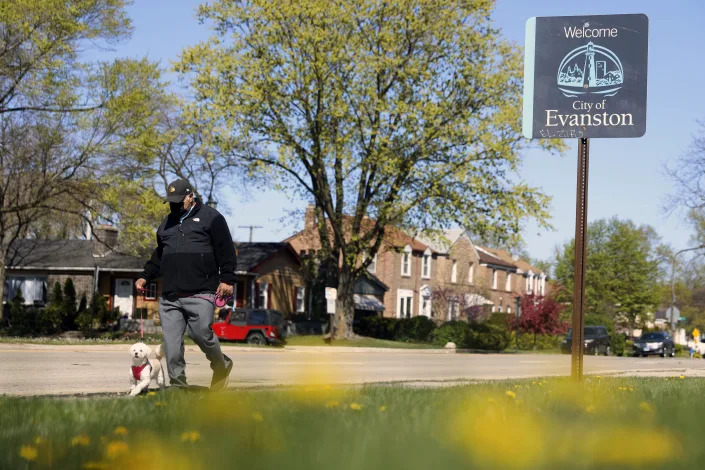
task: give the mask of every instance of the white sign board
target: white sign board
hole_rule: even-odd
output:
[[[336,301],[337,297],[337,288],[326,287],[325,291],[325,295],[327,302],[327,314],[335,314],[336,309],[335,308]]]

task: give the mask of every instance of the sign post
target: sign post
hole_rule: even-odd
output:
[[[530,18],[526,25],[524,84],[523,135],[530,139],[577,138],[578,152],[575,232],[571,376],[581,380],[583,372],[585,291],[589,157],[589,138],[635,138],[643,136],[646,130],[647,63],[648,55],[648,16],[641,14],[620,15],[604,15]]]

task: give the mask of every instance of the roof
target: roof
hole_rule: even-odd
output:
[[[543,272],[542,270],[532,265],[525,260],[521,258],[513,256],[512,254],[505,250],[501,249],[482,247],[485,250],[507,262],[514,264],[518,268],[524,272],[533,271],[531,272],[537,274]]]
[[[237,259],[236,272],[253,272],[263,262],[280,253],[285,252],[289,253],[298,261],[298,257],[294,252],[289,243],[283,242],[255,242],[251,243],[243,242],[235,242],[234,245],[237,255]]]
[[[439,234],[427,235],[418,235],[417,239],[428,246],[433,250],[439,253],[447,254],[455,243],[466,233],[466,230],[459,228],[454,229],[448,229]]]
[[[476,249],[478,253],[480,262],[485,264],[508,268],[516,270],[517,266],[510,262],[505,261],[489,251],[485,248],[476,245]]]
[[[51,240],[23,239],[13,243],[8,254],[6,264],[7,268],[24,269],[56,269],[60,268],[69,269],[93,269],[97,267],[103,270],[123,270],[142,271],[145,263],[144,259],[118,252],[112,251],[103,256],[94,256],[94,242],[90,240],[71,239],[67,240]]]

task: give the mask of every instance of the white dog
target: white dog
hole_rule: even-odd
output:
[[[164,389],[165,385],[164,375],[161,364],[161,360],[164,355],[161,344],[157,346],[154,351],[150,347],[145,344],[140,342],[132,345],[129,350],[132,361],[132,365],[130,369],[130,380],[131,386],[130,395],[135,396],[143,391],[147,390],[152,380],[156,380],[161,390]]]

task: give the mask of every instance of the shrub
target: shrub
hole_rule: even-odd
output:
[[[610,346],[612,353],[617,356],[623,356],[625,352],[626,346],[626,337],[622,334],[616,334],[611,337]]]
[[[361,320],[357,333],[361,335],[380,339],[393,340],[394,338],[396,328],[396,324],[399,320],[394,318],[372,316],[366,317]]]
[[[65,330],[73,330],[76,326],[75,322],[77,313],[76,308],[76,293],[72,278],[67,278],[64,285],[63,294],[63,298],[60,302],[61,306],[62,322],[62,328]]]
[[[469,323],[465,343],[466,348],[497,351],[503,351],[509,346],[512,338],[507,321],[506,316],[502,314],[493,314],[489,319],[481,323],[475,322]]]
[[[41,310],[37,310],[33,314],[35,317],[36,332],[42,335],[53,335],[61,331],[62,323],[62,317],[60,309],[52,305],[49,305]]]
[[[460,321],[449,321],[440,326],[433,331],[431,338],[433,343],[442,346],[449,342],[453,342],[459,347],[465,347],[466,339],[469,329],[470,328],[468,323]]]
[[[398,320],[394,328],[393,339],[396,341],[419,342],[428,342],[432,333],[435,328],[435,322],[424,316],[417,316],[412,318]]]
[[[24,299],[20,290],[18,289],[10,305],[10,322],[11,324],[10,335],[21,336],[36,335],[36,330],[35,313],[34,309],[28,310],[24,304]]]

